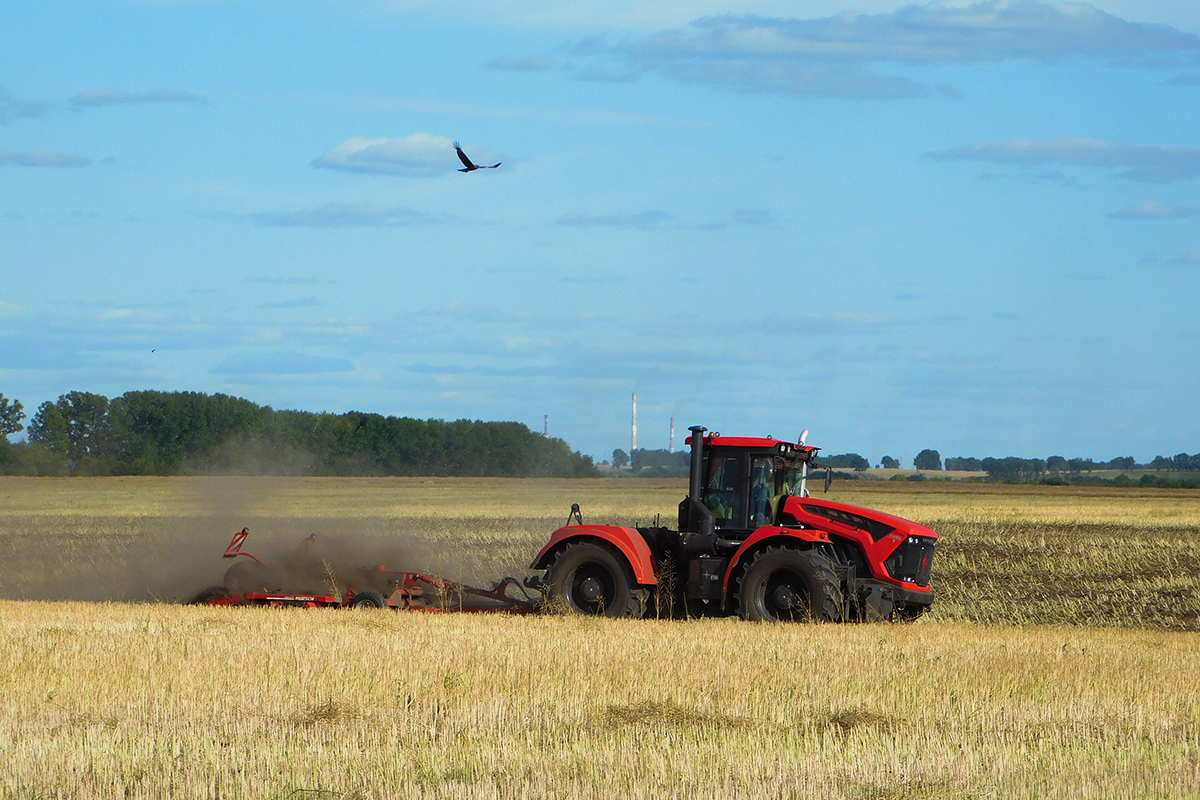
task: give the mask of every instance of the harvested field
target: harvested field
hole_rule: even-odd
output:
[[[572,502],[581,503],[585,520],[642,526],[673,518],[687,484],[679,480],[619,480],[164,478],[33,479],[0,477],[0,599],[185,600],[220,580],[229,564],[218,557],[234,531],[248,525],[252,532],[247,549],[265,558],[288,552],[310,533],[344,559],[440,574],[473,583],[526,573],[530,558],[565,519]],[[894,513],[932,526],[942,535],[934,567],[935,619],[1022,624],[1062,624],[1200,631],[1200,490],[838,482],[829,497]]]
[[[1054,627],[1017,628],[955,623],[847,626],[758,625],[730,620],[675,622],[426,614],[373,611],[222,609],[158,605],[4,602],[0,604],[0,757],[9,767],[0,778],[0,797],[167,797],[276,798],[526,797],[903,798],[1189,797],[1200,791],[1200,685],[1193,672],[1200,648],[1193,634]]]
[[[931,615],[912,625],[759,625],[727,619],[673,621],[189,607],[169,602],[46,602],[56,600],[175,600],[219,579],[228,563],[218,558],[233,531],[249,524],[255,551],[285,550],[311,532],[362,557],[396,556],[400,565],[478,581],[520,570],[575,501],[586,518],[637,525],[672,516],[684,485],[678,481],[537,481],[147,478],[143,479],[0,479],[0,705],[0,798],[68,797],[375,798],[423,797],[1168,798],[1200,796],[1200,647],[1195,634],[1200,603],[1200,492],[1056,487],[836,486],[831,496],[909,516],[942,532],[934,573],[939,598]]]

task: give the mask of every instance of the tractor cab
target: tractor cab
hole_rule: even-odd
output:
[[[723,437],[715,433],[704,436],[704,428],[697,426],[687,441],[692,447],[691,488],[689,496],[680,506],[680,531],[703,533],[710,523],[713,531],[724,531],[721,538],[730,538],[733,531],[751,531],[777,522],[784,499],[790,496],[807,497],[808,470],[819,448],[806,446],[803,442],[793,443],[771,438],[747,437]],[[706,519],[711,514],[711,523]]]

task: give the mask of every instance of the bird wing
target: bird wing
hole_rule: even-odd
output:
[[[481,166],[480,168],[494,169],[500,166],[502,162],[498,162],[498,163],[493,165],[487,166]]]
[[[453,145],[460,160],[469,171],[478,168],[467,156],[463,151],[459,143],[456,140]]]

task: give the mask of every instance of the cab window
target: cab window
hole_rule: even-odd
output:
[[[756,528],[772,524],[775,520],[778,502],[778,494],[776,490],[776,463],[773,457],[758,456],[752,459],[751,468],[750,507],[750,528]]]
[[[713,456],[709,463],[709,472],[704,501],[706,506],[713,512],[716,528],[737,527],[742,517],[742,498],[737,486],[741,471],[741,459],[736,456]]]

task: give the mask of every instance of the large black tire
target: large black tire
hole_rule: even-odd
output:
[[[386,599],[381,593],[371,590],[356,593],[348,604],[349,608],[355,609],[362,608],[374,608],[379,609],[387,607]]]
[[[834,564],[828,557],[816,551],[781,546],[769,548],[757,554],[748,566],[740,582],[739,611],[743,618],[756,621],[838,621],[842,620],[843,598]]]
[[[551,605],[562,603],[574,612],[610,617],[644,617],[649,591],[636,585],[630,566],[623,557],[604,546],[588,542],[570,544],[559,553],[547,573],[547,596]]]
[[[207,605],[212,600],[218,600],[228,598],[231,594],[227,588],[223,586],[207,587],[196,595],[190,602],[190,604],[197,605]]]

